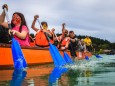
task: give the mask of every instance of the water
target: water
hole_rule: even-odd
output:
[[[62,68],[54,68],[53,64],[41,65],[32,66],[27,69],[28,70],[23,71],[19,70],[15,70],[12,68],[5,68],[0,70],[0,86],[115,86],[115,55],[99,55],[103,57],[104,58],[97,58],[94,56],[88,60],[82,60],[76,61],[74,65],[68,65]]]

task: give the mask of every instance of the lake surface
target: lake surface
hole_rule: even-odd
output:
[[[25,71],[19,70],[15,70],[12,68],[0,68],[0,86],[115,86],[115,55],[99,55],[103,57],[104,58],[97,58],[94,56],[88,60],[82,60],[76,61],[74,64],[68,65],[65,66],[65,67],[56,68],[55,69],[53,64],[41,65],[32,66],[28,67]]]

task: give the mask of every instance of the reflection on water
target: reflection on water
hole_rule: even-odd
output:
[[[27,72],[24,70],[19,69],[15,69],[13,73],[11,83],[10,81],[10,86],[21,86],[23,81],[26,76]]]
[[[76,61],[74,65],[68,65],[62,68],[54,68],[53,64],[42,65],[38,65],[29,67],[26,71],[15,70],[11,69],[4,69],[0,70],[0,86],[115,86],[115,55],[100,55],[104,58],[97,58],[94,56],[88,60],[83,59],[85,60]]]
[[[29,67],[28,69],[24,71],[19,70],[7,69],[6,67],[6,70],[0,70],[0,86],[48,86],[48,81],[49,75],[53,69],[53,64],[50,64],[46,65],[38,65]]]
[[[53,86],[57,84],[58,85],[56,82],[58,82],[58,80],[62,75],[63,73],[67,72],[68,68],[56,67],[55,67],[51,73],[49,77],[49,86]]]

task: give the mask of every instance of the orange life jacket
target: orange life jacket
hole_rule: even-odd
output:
[[[30,42],[30,46],[35,46],[35,40],[29,35]]]
[[[30,42],[30,46],[32,47],[35,46],[35,42]]]
[[[60,35],[58,39],[61,40],[61,46],[65,46],[68,41],[69,41],[69,37],[62,38],[62,34],[61,37]]]
[[[47,39],[47,37],[46,37],[45,33],[41,30],[36,34],[36,37],[35,37],[35,43],[37,46],[46,47],[49,46],[49,42],[51,43],[53,43],[53,40],[50,39]],[[48,40],[50,41],[48,42]]]

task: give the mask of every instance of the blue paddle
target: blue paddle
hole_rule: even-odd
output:
[[[85,59],[88,60],[89,60],[89,58],[86,54],[85,56]]]
[[[104,58],[100,56],[101,55],[95,54],[96,58]]]
[[[49,47],[50,45],[49,50],[51,55],[53,59],[55,67],[64,66],[66,63],[66,61],[64,60],[56,46],[51,44],[48,37],[46,33],[44,32],[45,35],[48,42],[49,42]],[[38,18],[37,20],[39,24],[41,29],[42,28],[43,30],[43,27],[42,27],[40,22]]]
[[[28,66],[27,65],[27,64],[23,54],[20,46],[17,40],[15,40],[12,33],[11,32],[12,42],[11,46],[13,58],[14,64],[14,68],[17,69],[22,69]],[[6,16],[6,17],[8,24],[8,28],[11,29],[12,27],[11,28],[11,23],[9,18],[8,13],[5,7],[4,9]]]
[[[63,56],[65,61],[67,61],[65,62],[71,64],[72,63],[73,65],[73,62],[69,55],[64,51],[63,54],[64,52],[64,56]],[[54,34],[58,42],[59,42],[59,41],[56,34]]]
[[[85,55],[85,59],[88,60],[89,60],[89,57]]]
[[[53,59],[55,66],[55,67],[64,66],[66,63],[66,61],[64,60],[56,46],[51,44],[52,43],[48,43],[50,44],[49,51],[50,49],[50,53]]]
[[[66,63],[73,64],[74,63],[67,53],[65,51],[64,53],[64,61],[65,59]]]

